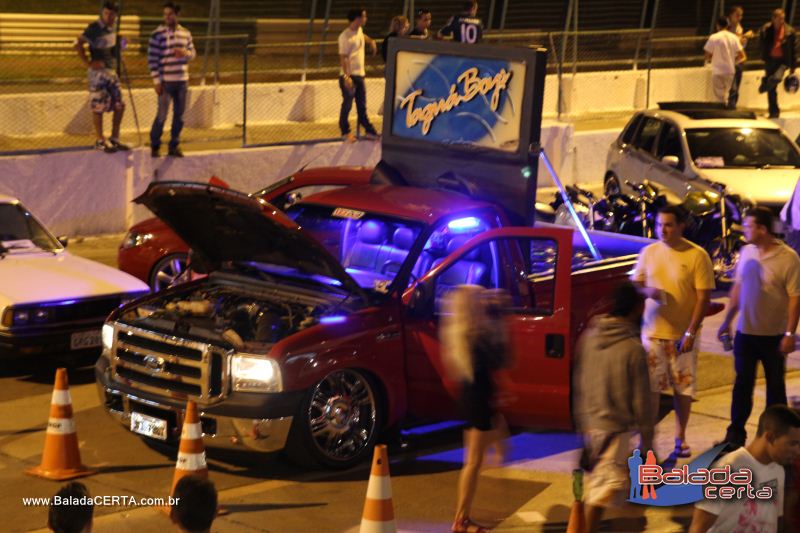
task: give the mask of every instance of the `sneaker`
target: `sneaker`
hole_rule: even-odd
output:
[[[118,149],[109,144],[104,140],[97,140],[94,146],[95,150],[102,151],[106,153],[115,153]]]
[[[374,140],[376,141],[381,139],[381,138],[380,134],[367,132],[366,134],[365,132],[364,138],[368,140]]]
[[[160,153],[160,147],[151,147],[151,157],[154,158],[159,158],[161,154]]]
[[[760,84],[758,88],[758,93],[762,94],[768,91],[767,84],[767,78],[762,76]]]
[[[345,142],[350,143],[354,143],[358,140],[357,139],[353,133],[347,133],[342,136],[342,140]]]
[[[109,140],[109,144],[117,150],[120,151],[129,151],[130,147],[129,146],[122,143],[120,141],[116,139],[110,138]]]
[[[167,156],[172,157],[181,158],[185,156],[179,147],[175,147],[173,148],[169,148]]]

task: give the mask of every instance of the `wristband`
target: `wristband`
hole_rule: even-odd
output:
[[[795,336],[795,332],[791,331],[787,331],[784,333],[784,337],[793,337]]]
[[[685,337],[691,338],[695,338],[696,336],[697,335],[688,331],[687,330],[684,334]]]

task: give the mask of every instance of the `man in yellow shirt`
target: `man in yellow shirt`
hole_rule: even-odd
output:
[[[648,360],[652,398],[652,420],[654,426],[657,418],[660,392],[673,392],[676,423],[674,457],[691,457],[691,450],[686,441],[686,431],[693,397],[696,391],[697,337],[710,300],[710,293],[715,287],[712,263],[706,251],[683,237],[686,213],[680,206],[668,206],[661,209],[657,215],[656,228],[660,241],[641,250],[632,279],[646,298],[642,337]],[[652,443],[643,442],[643,449],[652,449]]]

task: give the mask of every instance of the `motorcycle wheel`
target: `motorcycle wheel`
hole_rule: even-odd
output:
[[[620,181],[618,177],[614,174],[610,174],[605,177],[604,183],[604,193],[606,197],[610,197],[615,195],[619,195],[622,193],[622,189]]]
[[[713,267],[718,289],[726,289],[733,284],[740,255],[741,248],[744,244],[744,239],[740,236],[728,237],[729,241],[727,251],[723,250],[722,241],[722,237],[717,237],[710,242],[706,247],[712,262]]]

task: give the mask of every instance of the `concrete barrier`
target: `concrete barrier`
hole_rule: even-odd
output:
[[[139,149],[109,155],[91,150],[0,158],[0,193],[20,198],[45,224],[58,234],[77,235],[91,235],[124,231],[132,224],[150,215],[146,210],[131,203],[153,180],[206,181],[213,175],[223,179],[237,190],[255,191],[291,174],[302,166],[373,166],[380,160],[380,143],[363,141],[353,144],[334,142],[316,144],[188,153],[184,158],[150,158],[149,150]],[[572,126],[565,123],[548,123],[543,127],[542,142],[554,165],[560,172],[573,150]],[[540,164],[540,182],[545,186],[551,183]]]

